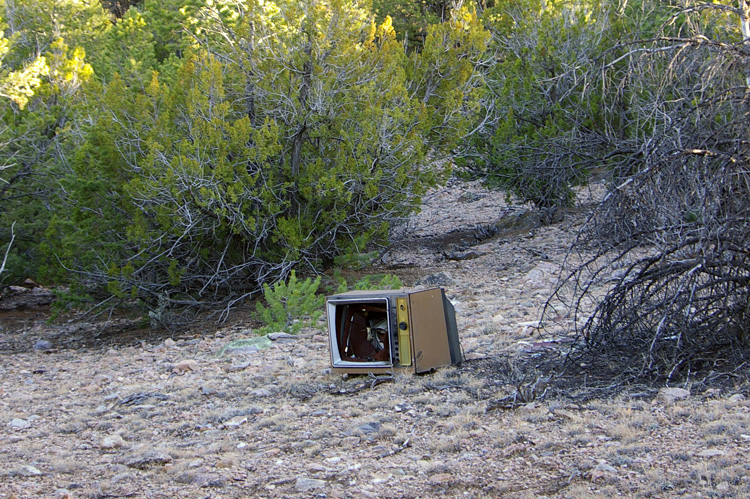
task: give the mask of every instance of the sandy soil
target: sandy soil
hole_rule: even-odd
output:
[[[398,371],[391,378],[348,377],[331,373],[324,321],[303,330],[296,339],[272,341],[256,349],[224,350],[233,341],[255,337],[247,311],[240,311],[224,324],[202,323],[171,333],[140,328],[137,320],[121,317],[106,323],[70,318],[49,323],[45,307],[0,312],[0,497],[172,498],[309,497],[519,497],[750,497],[750,408],[745,385],[710,388],[687,385],[666,390],[626,390],[615,396],[576,398],[587,386],[550,391],[527,403],[503,404],[519,393],[520,380],[542,350],[568,336],[574,324],[562,314],[556,327],[542,334],[535,329],[540,309],[556,282],[567,248],[586,211],[572,212],[561,222],[465,243],[466,231],[523,212],[521,207],[507,205],[503,193],[487,193],[475,185],[455,183],[427,197],[424,209],[376,270],[398,274],[408,286],[438,274],[456,309],[465,364],[422,375]],[[446,247],[457,260],[446,259]]]

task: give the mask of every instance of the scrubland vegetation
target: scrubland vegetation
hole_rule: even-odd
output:
[[[750,182],[748,139],[750,9],[747,2],[549,0],[445,1],[113,1],[5,0],[0,3],[0,288],[30,280],[56,289],[56,311],[83,310],[95,315],[135,308],[154,327],[180,328],[206,312],[223,321],[238,307],[299,276],[309,278],[359,262],[375,263],[389,251],[393,233],[420,209],[425,194],[454,178],[477,179],[536,210],[540,223],[558,221],[576,204],[575,188],[603,184],[606,193],[572,245],[561,281],[541,314],[543,327],[561,316],[573,317],[574,343],[565,358],[565,368],[582,375],[591,372],[616,381],[743,380],[750,346]]]

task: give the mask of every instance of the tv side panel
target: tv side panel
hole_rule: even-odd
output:
[[[436,288],[409,294],[409,306],[411,319],[410,324],[412,336],[412,355],[417,373],[427,372],[438,367],[451,365],[451,352],[447,328],[442,289]]]

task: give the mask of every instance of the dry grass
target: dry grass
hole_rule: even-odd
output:
[[[561,392],[513,410],[487,410],[489,401],[511,392],[515,385],[501,382],[511,373],[492,373],[468,364],[421,376],[399,372],[391,382],[341,395],[366,383],[366,379],[328,374],[325,343],[318,341],[301,369],[288,365],[290,351],[280,346],[262,358],[247,358],[252,364],[239,373],[224,370],[239,359],[215,360],[211,353],[220,349],[228,338],[204,339],[212,348],[202,356],[197,351],[162,352],[156,347],[117,350],[117,357],[131,359],[115,365],[102,355],[80,351],[76,363],[91,366],[79,381],[82,387],[98,372],[113,379],[100,392],[54,388],[57,379],[41,379],[22,372],[31,364],[43,362],[47,369],[70,369],[68,356],[25,354],[7,358],[6,369],[16,370],[11,379],[31,379],[33,383],[2,382],[0,414],[5,422],[15,418],[32,419],[27,430],[0,429],[9,444],[2,453],[8,469],[0,483],[0,497],[25,497],[73,485],[73,497],[128,495],[132,497],[206,497],[212,490],[220,497],[303,497],[324,493],[331,497],[422,497],[438,493],[450,497],[545,497],[558,498],[601,497],[743,497],[750,494],[750,468],[746,459],[750,429],[750,402],[730,396],[738,390],[666,403],[654,398],[596,398],[584,403],[569,402]],[[136,468],[124,464],[129,456],[141,456],[151,449],[166,453],[171,462]],[[161,367],[181,357],[197,358],[200,369],[185,375],[169,375]],[[104,436],[120,434],[125,445],[111,449],[100,448]],[[119,402],[133,394],[163,394],[166,398],[146,397],[128,406]],[[33,466],[43,473],[39,476],[23,477],[23,466]]]

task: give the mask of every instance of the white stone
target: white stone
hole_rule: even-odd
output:
[[[711,448],[710,449],[706,449],[696,454],[697,457],[709,458],[714,457],[721,456],[725,455],[725,452],[719,449]]]
[[[18,418],[13,418],[10,422],[9,424],[11,428],[19,430],[31,428],[31,423],[26,420]]]
[[[666,387],[661,389],[656,397],[659,399],[666,402],[674,402],[675,400],[679,400],[684,399],[690,396],[690,392],[686,389],[670,387]]]
[[[225,422],[224,425],[226,427],[238,427],[242,425],[243,424],[247,423],[248,420],[246,416],[236,416]]]
[[[315,479],[303,477],[298,477],[295,483],[295,489],[299,492],[306,492],[311,490],[323,488],[326,486],[327,482],[324,480]]]
[[[492,321],[496,323],[504,322],[506,320],[505,318],[502,314],[498,313],[492,317]]]
[[[100,448],[105,449],[114,449],[122,447],[126,444],[122,437],[118,434],[114,434],[104,437],[100,443]]]
[[[196,360],[192,359],[188,359],[177,362],[173,367],[173,371],[177,373],[183,372],[194,371],[198,369],[198,364]]]
[[[27,465],[18,469],[17,474],[21,476],[28,477],[43,475],[41,471],[33,466]]]

